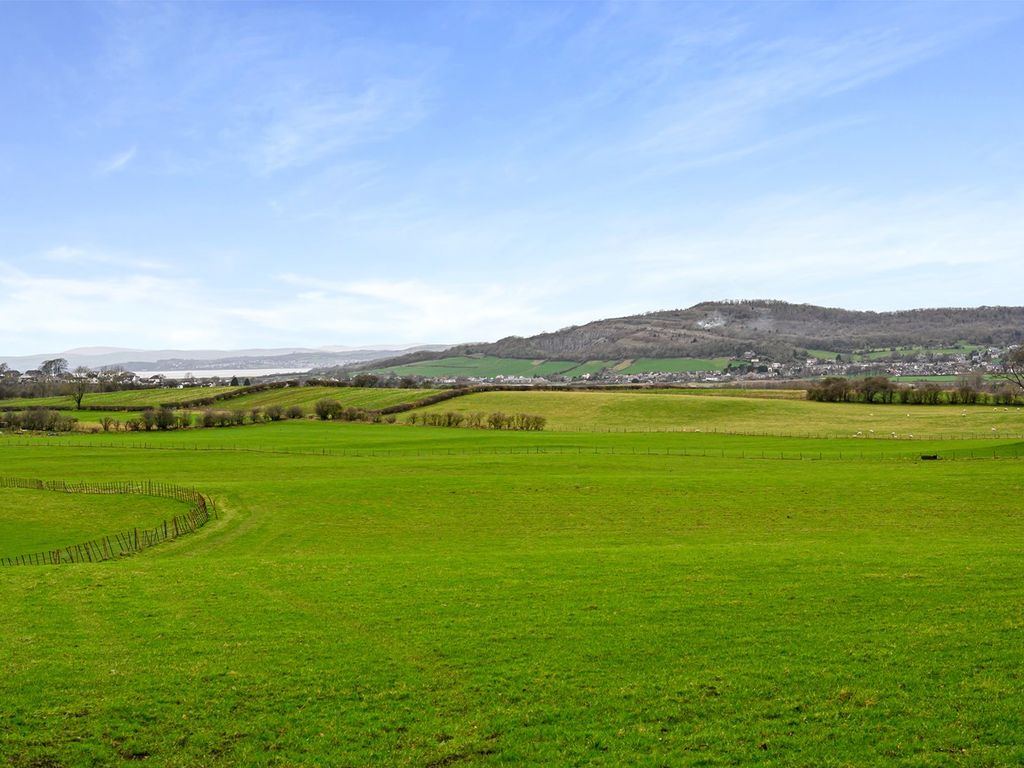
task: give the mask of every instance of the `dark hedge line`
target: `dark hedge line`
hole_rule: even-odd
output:
[[[830,377],[809,385],[806,396],[808,400],[823,402],[845,402],[922,405],[1019,405],[1018,392],[1013,386],[1006,384],[994,390],[985,390],[963,382],[951,387],[944,387],[934,382],[927,382],[917,385],[908,385],[892,382],[887,377],[875,376],[853,381],[842,377]]]

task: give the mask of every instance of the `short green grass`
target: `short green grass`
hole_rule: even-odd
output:
[[[501,376],[538,377],[561,373],[578,367],[580,363],[569,361],[560,361],[525,359],[500,358],[492,356],[457,356],[379,369],[378,372],[405,375],[442,378],[455,377],[492,377]]]
[[[645,358],[628,361],[619,360],[603,361],[598,360],[581,363],[571,361],[503,358],[482,356],[458,356],[379,369],[377,373],[389,373],[430,377],[467,377],[488,378],[500,376],[533,377],[544,377],[555,375],[575,378],[605,370],[613,370],[617,373],[625,375],[654,372],[684,372],[721,371],[730,363],[730,358],[703,359],[691,358]]]
[[[184,511],[184,506],[172,500],[138,495],[113,495],[71,494],[42,490],[0,488],[0,558],[31,554],[80,543],[136,527],[151,527]]]
[[[440,392],[436,389],[374,388],[315,386],[294,386],[267,390],[223,399],[206,406],[196,406],[189,409],[198,412],[209,408],[224,410],[262,408],[272,405],[287,407],[297,405],[311,412],[317,400],[326,399],[335,400],[349,406],[369,410],[377,410],[392,406],[415,402]],[[83,405],[117,406],[133,409],[155,407],[161,403],[186,403],[193,400],[229,393],[239,388],[195,388],[187,390],[168,389],[138,390],[87,395]],[[22,407],[44,406],[69,412],[83,423],[98,424],[103,417],[108,416],[121,421],[138,415],[139,411],[103,411],[75,410],[74,401],[69,397],[4,400],[0,404],[6,407]]]
[[[114,392],[92,392],[85,395],[81,404],[88,406],[115,406],[139,409],[158,406],[163,403],[180,403],[230,393],[239,387],[220,387],[162,388],[130,390]],[[69,395],[33,398],[21,398],[0,400],[0,407],[19,407],[44,406],[56,409],[66,410],[75,409],[74,399]]]
[[[476,393],[428,407],[426,411],[531,413],[546,416],[550,430],[697,430],[763,434],[859,437],[939,437],[1024,435],[1024,409],[987,406],[917,406],[847,403],[822,403],[790,399],[776,400],[759,397],[725,397],[708,394],[683,395],[684,389],[679,394],[638,391],[533,391]]]
[[[919,440],[876,441],[864,459],[855,451],[867,441],[683,433],[512,433],[305,421],[163,434],[0,438],[4,474],[75,480],[154,479],[196,486],[218,497],[222,516],[195,534],[123,561],[91,565],[0,569],[4,630],[0,635],[0,765],[115,765],[137,760],[160,766],[806,765],[1009,766],[1024,762],[1024,694],[1019,663],[1024,620],[1022,466],[1008,441],[937,441],[926,446],[954,460],[918,461]],[[797,420],[814,411],[771,411],[805,403],[757,400],[743,419],[764,419],[760,432],[801,430]],[[604,411],[617,419],[621,408],[665,408],[656,395],[637,395]],[[740,398],[702,398],[741,411],[752,404]],[[956,424],[958,409],[928,409]],[[663,398],[708,407],[699,396]]]
[[[625,375],[644,373],[671,372],[706,372],[723,371],[730,362],[731,358],[700,359],[680,358],[659,359],[655,358],[641,358],[633,361],[631,365],[620,370],[618,372]]]

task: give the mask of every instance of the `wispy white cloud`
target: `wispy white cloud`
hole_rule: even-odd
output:
[[[165,262],[148,258],[114,255],[114,254],[65,245],[60,245],[45,251],[42,255],[43,260],[54,263],[73,265],[104,265],[133,270],[159,271],[169,269],[169,265]]]
[[[432,73],[439,54],[428,46],[401,44],[348,32],[328,8],[279,6],[240,15],[211,6],[183,8],[172,5],[153,8],[116,7],[103,13],[108,31],[98,73],[116,95],[97,108],[101,121],[164,135],[160,164],[177,172],[201,172],[219,164],[239,164],[262,176],[311,165],[360,146],[384,141],[415,126],[429,110]],[[117,171],[132,159],[123,152],[103,166]]]
[[[298,290],[267,308],[242,311],[244,317],[274,326],[287,327],[314,327],[337,336],[371,338],[385,329],[389,337],[401,342],[413,342],[428,338],[448,340],[486,340],[514,333],[522,333],[524,328],[544,329],[536,325],[541,318],[562,324],[578,321],[578,315],[553,308],[552,295],[562,289],[519,283],[483,282],[411,279],[372,279],[349,281],[325,279],[315,275],[287,273],[277,276],[280,283]]]
[[[0,263],[0,324],[9,335],[10,353],[32,353],[48,347],[86,346],[96,339],[123,339],[143,345],[162,346],[169,342],[202,345],[205,335],[199,322],[181,321],[185,318],[200,317],[204,307],[200,287],[194,281],[139,275],[122,275],[115,283],[106,278],[80,278],[47,276],[34,274]],[[16,348],[23,340],[31,340],[33,348]]]
[[[108,175],[122,171],[133,161],[137,154],[137,146],[133,146],[112,156],[101,163],[98,168],[99,175]]]
[[[626,287],[631,294],[650,297],[681,296],[696,301],[706,298],[774,297],[819,303],[831,296],[853,308],[884,309],[937,304],[1020,303],[1016,286],[1024,282],[1024,197],[995,198],[975,189],[956,189],[930,195],[891,199],[865,198],[835,189],[820,189],[810,193],[762,200],[739,208],[702,225],[667,232],[664,226],[641,221],[623,229],[621,241],[612,242],[598,258],[604,265],[615,259],[632,265]],[[642,235],[644,229],[661,232],[658,236]]]
[[[382,141],[415,125],[426,114],[422,88],[414,81],[380,79],[356,93],[344,92],[312,96],[308,100],[300,99],[293,103],[276,105],[273,115],[261,133],[253,149],[252,162],[261,173],[272,173],[290,168],[306,166],[362,144]]]

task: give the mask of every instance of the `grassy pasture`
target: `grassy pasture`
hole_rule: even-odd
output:
[[[647,358],[632,360],[591,361],[580,363],[572,361],[500,358],[492,356],[458,356],[379,369],[378,372],[433,377],[468,377],[523,376],[527,377],[557,375],[575,378],[608,368],[625,375],[650,372],[682,372],[721,371],[731,362],[729,358],[706,359],[688,358]]]
[[[655,394],[665,394],[696,395],[708,397],[735,397],[749,399],[767,399],[776,400],[780,399],[793,400],[806,400],[806,389],[767,389],[732,387],[708,387],[684,386],[682,387],[654,387],[646,388],[640,391]]]
[[[266,390],[218,401],[209,406],[200,406],[190,409],[199,412],[208,407],[218,410],[248,409],[273,405],[289,406],[298,405],[310,412],[317,401],[324,398],[336,400],[347,406],[373,410],[416,401],[439,392],[435,389],[409,389],[303,386]],[[0,405],[24,407],[44,406],[69,412],[83,424],[98,424],[105,415],[122,421],[135,416],[145,407],[155,407],[161,403],[179,403],[229,392],[238,389],[233,387],[221,387],[184,390],[170,389],[142,390],[89,394],[82,403],[89,405],[122,406],[140,410],[119,412],[76,410],[74,402],[70,397],[2,400]]]
[[[378,369],[378,372],[430,377],[473,377],[516,376],[532,377],[561,373],[579,367],[579,363],[571,361],[559,361],[500,358],[492,356],[457,356],[437,360],[425,361],[398,366]]]
[[[1011,441],[935,441],[927,447],[964,461],[912,462],[923,441],[872,441],[868,459],[854,453],[869,441],[680,433],[512,433],[305,421],[163,434],[0,438],[0,461],[6,474],[71,480],[154,479],[195,486],[218,497],[223,516],[189,537],[118,563],[0,569],[0,599],[6,631],[0,634],[0,765],[118,765],[133,759],[163,766],[304,765],[804,765],[1011,766],[1024,762],[1024,696],[1020,668],[1024,619],[1024,517],[1019,512],[1024,466],[1018,459],[969,460],[967,450],[1009,452]],[[812,403],[755,400],[766,433],[795,416],[769,410]],[[773,449],[821,453],[832,460],[772,460]],[[674,402],[700,404],[711,398],[665,395]],[[657,413],[658,395],[634,395]],[[747,407],[741,398],[716,398],[725,407]],[[955,421],[959,409],[930,408]]]
[[[641,358],[633,361],[631,365],[620,370],[618,372],[627,375],[638,373],[655,372],[701,372],[722,371],[731,362],[730,358],[701,359],[681,358],[664,359],[648,358]]]
[[[173,388],[163,388],[87,393],[83,399],[83,405],[98,406],[121,406],[140,409],[156,407],[162,403],[179,403],[229,393],[239,387],[198,387],[181,389]],[[74,399],[69,395],[36,398],[17,398],[0,400],[0,406],[9,407],[22,407],[43,406],[63,410],[73,410],[75,406]]]
[[[438,393],[438,389],[405,389],[305,386],[276,389],[245,395],[225,401],[221,405],[225,408],[240,408],[265,407],[271,405],[289,406],[298,405],[310,412],[317,401],[325,398],[338,401],[344,405],[369,410],[377,410],[391,406],[414,402]]]
[[[786,435],[882,437],[899,436],[936,437],[1024,435],[1024,409],[987,406],[918,406],[847,403],[819,403],[803,400],[729,397],[707,394],[668,394],[628,391],[524,391],[475,393],[425,408],[430,411],[531,413],[546,416],[549,430],[693,430]]]
[[[0,488],[0,557],[28,554],[83,542],[104,535],[135,527],[153,526],[182,512],[182,505],[169,499],[140,496],[69,494],[43,490],[13,489]]]

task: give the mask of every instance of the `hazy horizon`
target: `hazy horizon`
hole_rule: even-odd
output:
[[[602,4],[598,3],[226,4],[0,3],[0,106],[7,118],[0,125],[0,354],[18,356],[102,345],[142,349],[235,349],[452,343],[531,334],[600,319],[730,298],[767,298],[859,310],[1018,304],[1024,277],[1024,5],[999,3]]]

